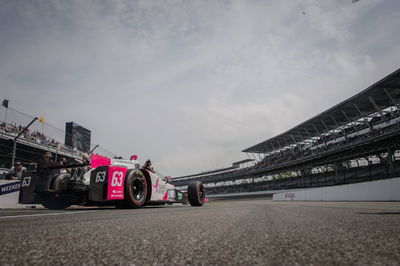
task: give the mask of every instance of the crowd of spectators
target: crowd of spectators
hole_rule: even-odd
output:
[[[303,145],[298,145],[294,148],[283,150],[267,156],[257,164],[256,163],[255,168],[263,168],[271,166],[275,166],[307,158],[313,156],[318,156],[327,152],[331,152],[335,150],[349,145],[353,145],[387,133],[391,131],[400,129],[400,122],[396,121],[395,123],[378,128],[367,126],[368,130],[362,134],[352,134],[334,133],[325,140],[323,145],[320,145],[320,142],[316,142],[312,145],[307,147]],[[377,123],[384,118],[375,119],[373,125],[379,124]]]
[[[22,135],[23,138],[30,141],[36,142],[36,143],[50,146],[60,148],[62,145],[57,141],[56,140],[45,135],[41,132],[37,131],[31,131],[30,129],[26,129],[26,130]],[[10,135],[17,135],[23,131],[24,127],[20,125],[17,126],[15,122],[9,123],[11,124],[7,124],[3,122],[3,123],[0,124],[0,131]]]
[[[79,153],[78,149],[74,149],[63,144],[53,138],[50,137],[37,130],[31,131],[29,128],[19,137],[34,143],[52,147],[59,150],[64,150],[73,153]],[[2,122],[0,125],[0,133],[4,133],[10,135],[14,137],[23,131],[24,127],[15,123],[16,122],[8,123]]]
[[[378,180],[384,178],[397,177],[399,173],[400,169],[399,167],[390,168],[385,164],[380,163],[366,167],[358,166],[356,171],[353,169],[344,169],[322,173],[317,173],[312,175],[308,175],[304,177],[300,176],[288,178],[276,178],[269,180],[247,182],[243,182],[239,184],[229,184],[219,183],[216,185],[206,186],[207,194],[241,193],[272,190],[285,189],[304,188],[346,184],[367,181]]]

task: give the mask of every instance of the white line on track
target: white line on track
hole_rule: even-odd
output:
[[[4,216],[0,217],[0,219],[15,218],[26,217],[30,217],[47,216],[64,215],[71,214],[75,214],[79,213],[81,214],[90,212],[94,212],[94,210],[90,211],[83,211],[65,212],[52,213],[42,214],[38,214],[22,215]]]

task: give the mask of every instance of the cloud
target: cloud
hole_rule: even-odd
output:
[[[183,106],[184,122],[185,127],[181,133],[182,141],[173,148],[170,153],[173,156],[166,158],[160,162],[163,167],[176,164],[180,161],[184,161],[188,173],[200,172],[209,169],[215,169],[228,166],[235,161],[246,155],[239,156],[239,151],[263,140],[280,133],[290,127],[294,126],[293,121],[298,121],[304,118],[302,112],[296,112],[296,110],[304,110],[310,108],[310,103],[306,100],[294,94],[286,93],[285,94],[270,98],[261,103],[257,102],[244,102],[240,104],[234,104],[221,98],[211,98],[207,104],[203,105],[194,105],[186,104]]]
[[[5,1],[0,2],[0,46],[0,83],[4,97],[9,98],[13,107],[30,114],[43,114],[49,122],[63,129],[65,121],[74,121],[93,130],[93,140],[114,152],[126,156],[136,153],[143,159],[152,158],[158,170],[167,174],[178,175],[228,166],[232,162],[246,157],[240,151],[245,148],[290,128],[358,92],[397,68],[400,57],[398,46],[400,31],[396,26],[399,10],[397,1],[360,1],[355,4],[349,2],[306,0],[296,2],[236,1],[121,1],[58,1],[54,2],[32,1],[25,2]]]

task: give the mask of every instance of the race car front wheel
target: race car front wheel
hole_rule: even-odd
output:
[[[128,207],[135,208],[139,208],[143,206],[146,201],[146,197],[148,192],[147,189],[147,182],[145,176],[139,171],[133,171],[129,173],[128,174],[125,180],[125,200],[128,206]]]
[[[203,185],[202,182],[198,181],[194,182],[192,182],[188,187],[188,199],[191,206],[201,206],[204,204],[205,200],[205,190]]]

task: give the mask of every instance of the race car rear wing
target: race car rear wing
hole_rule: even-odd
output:
[[[21,185],[19,199],[19,203],[26,204],[33,204],[38,202],[36,198],[36,193],[43,193],[50,192],[54,184],[54,180],[62,174],[58,169],[74,169],[84,167],[89,165],[87,164],[71,164],[67,165],[54,165],[48,166],[44,165],[36,171],[26,172],[23,173],[21,179]]]

